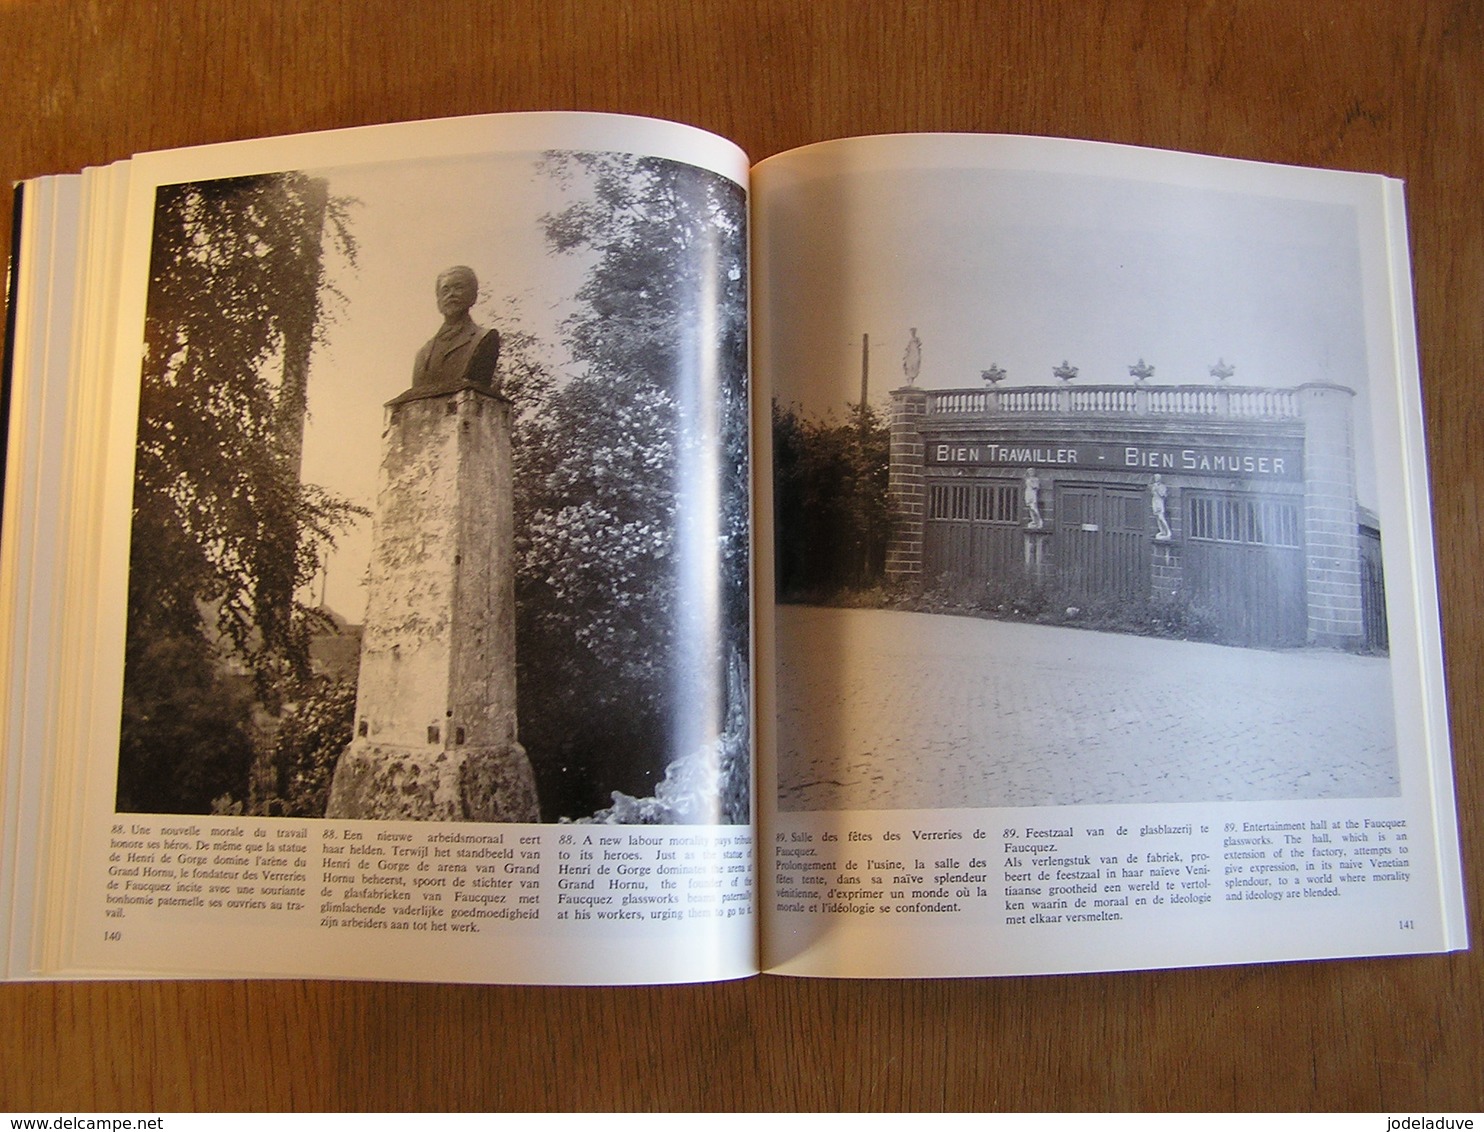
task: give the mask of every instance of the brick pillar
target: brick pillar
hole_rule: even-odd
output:
[[[1311,644],[1338,647],[1363,647],[1365,639],[1362,609],[1361,566],[1356,497],[1352,413],[1353,391],[1343,386],[1316,383],[1302,386],[1297,390],[1305,428],[1304,455],[1305,499],[1305,551],[1308,639]]]
[[[923,565],[923,538],[926,503],[924,480],[925,449],[920,432],[920,424],[927,411],[928,397],[926,391],[913,387],[903,387],[891,392],[889,487],[891,523],[886,559],[886,574],[889,582],[916,582],[921,580]]]

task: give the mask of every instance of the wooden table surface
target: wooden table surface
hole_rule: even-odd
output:
[[[1007,3],[668,0],[317,4],[8,2],[0,8],[0,173],[7,182],[172,146],[395,120],[531,108],[616,111],[684,120],[732,138],[757,158],[836,135],[902,131],[984,131],[1058,135],[1389,174],[1407,180],[1457,776],[1473,930],[1479,930],[1484,718],[1476,691],[1484,665],[1484,598],[1479,509],[1484,492],[1484,339],[1484,4],[1294,0]],[[558,989],[302,982],[0,986],[0,1110],[716,1108],[1477,1110],[1484,1102],[1484,948],[1469,953],[1450,956],[1076,977],[914,982],[803,981],[768,977],[715,986],[630,989]]]

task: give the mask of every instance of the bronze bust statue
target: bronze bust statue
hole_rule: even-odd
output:
[[[496,372],[500,349],[500,337],[497,331],[485,328],[474,322],[469,312],[478,296],[479,281],[471,268],[460,265],[449,268],[440,274],[436,282],[437,307],[445,319],[441,328],[417,353],[413,369],[411,393],[420,395],[452,391],[470,385],[497,393]]]

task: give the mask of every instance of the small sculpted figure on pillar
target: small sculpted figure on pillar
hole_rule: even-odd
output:
[[[1040,506],[1040,492],[1041,482],[1034,468],[1026,469],[1024,480],[1024,501],[1028,515],[1027,530],[1040,530],[1045,526]]]
[[[921,366],[922,344],[917,332],[917,327],[912,327],[907,345],[904,352],[903,363],[904,374],[909,386],[914,385],[919,375]]]
[[[1170,541],[1172,537],[1172,531],[1167,516],[1167,506],[1168,486],[1163,483],[1160,475],[1156,473],[1150,487],[1151,494],[1152,510],[1157,524],[1156,541]]]

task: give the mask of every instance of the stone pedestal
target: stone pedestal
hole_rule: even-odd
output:
[[[503,748],[417,750],[358,738],[352,742],[337,764],[327,816],[401,820],[460,821],[539,821],[539,808],[533,774],[524,750],[517,742]]]
[[[528,822],[540,820],[533,773],[517,737],[516,710],[513,518],[509,402],[478,385],[450,390],[405,393],[387,406],[367,611],[360,658],[355,738],[336,766],[327,817]]]

